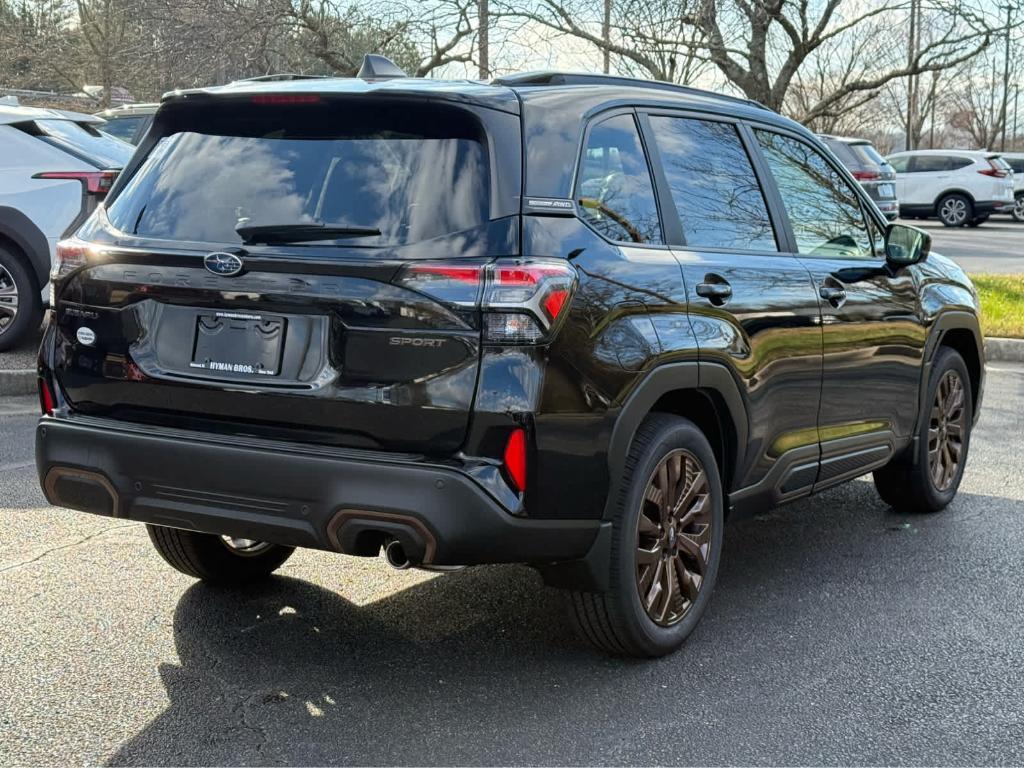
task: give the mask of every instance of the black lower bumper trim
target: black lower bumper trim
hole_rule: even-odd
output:
[[[547,563],[584,558],[595,540],[600,520],[537,520],[512,516],[467,475],[453,468],[431,464],[359,459],[322,454],[289,444],[276,451],[272,443],[238,445],[218,436],[199,434],[185,439],[179,429],[170,434],[112,422],[43,417],[36,428],[36,458],[40,481],[51,504],[166,526],[360,555],[375,554],[380,537],[396,537],[425,564],[450,565],[517,562]]]

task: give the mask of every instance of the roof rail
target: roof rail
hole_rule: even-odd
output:
[[[535,71],[499,77],[491,81],[494,85],[512,86],[543,85],[613,85],[671,91],[719,99],[756,107],[762,109],[769,108],[755,100],[727,95],[692,87],[661,81],[600,74],[554,71]]]
[[[291,73],[281,73],[277,74],[270,74],[239,79],[233,82],[267,82],[290,81],[313,79],[325,79],[332,76],[326,75],[298,74]]]

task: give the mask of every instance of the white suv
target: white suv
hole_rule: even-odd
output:
[[[1014,172],[1014,189],[1015,203],[1011,214],[1014,219],[1019,222],[1024,222],[1024,153],[1012,153],[1008,152],[1001,155],[1001,157],[1011,168]]]
[[[104,120],[88,115],[63,111],[0,104],[0,352],[15,346],[39,325],[55,244],[79,226],[109,189],[117,173],[132,155],[134,147],[98,130]]]
[[[947,226],[978,226],[993,213],[1012,212],[1014,204],[1013,172],[996,152],[964,150],[917,150],[897,153],[886,158],[896,171],[896,192],[900,202],[900,216],[907,218],[921,218],[936,216]]]

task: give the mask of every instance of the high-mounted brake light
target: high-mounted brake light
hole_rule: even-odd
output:
[[[503,457],[503,465],[509,478],[517,491],[521,492],[525,490],[527,481],[527,450],[525,429],[519,428],[511,433],[507,441]]]
[[[489,265],[460,262],[423,262],[411,264],[403,270],[397,282],[446,303],[461,307],[480,307],[484,313],[484,337],[486,341],[503,344],[530,344],[542,342],[566,309],[575,283],[576,272],[568,262],[557,260],[526,260],[500,259]]]
[[[250,102],[257,105],[299,105],[320,103],[321,99],[318,95],[314,94],[290,93],[274,93],[272,94],[257,94],[251,97]]]
[[[36,173],[32,178],[39,179],[62,180],[76,180],[81,182],[86,192],[94,195],[103,196],[110,190],[117,175],[117,171],[52,171]]]

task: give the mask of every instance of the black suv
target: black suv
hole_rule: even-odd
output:
[[[94,217],[59,249],[54,303],[39,360],[42,417],[35,434],[39,480],[52,504],[146,523],[155,548],[174,568],[201,579],[239,584],[269,574],[297,547],[315,548],[426,568],[512,562],[535,565],[548,584],[571,589],[571,617],[584,636],[610,652],[651,657],[675,649],[703,615],[719,570],[725,519],[756,513],[872,471],[883,499],[901,510],[927,512],[946,507],[958,490],[981,397],[984,370],[975,291],[959,267],[928,251],[928,234],[884,221],[856,182],[809,131],[755,103],[665,84],[587,75],[534,73],[483,84],[383,77],[370,73],[351,79],[250,83],[169,94],[139,149]]]

